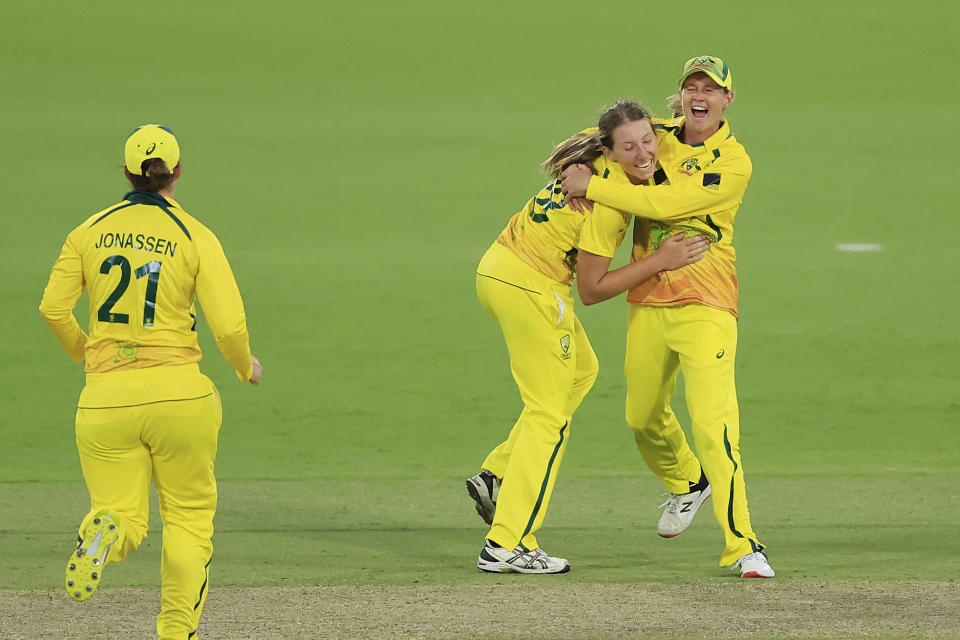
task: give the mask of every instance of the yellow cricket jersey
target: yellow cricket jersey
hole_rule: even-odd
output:
[[[635,223],[632,259],[638,261],[656,250],[662,240],[681,228],[701,229],[716,240],[701,260],[680,269],[660,273],[630,290],[627,300],[632,303],[657,306],[674,306],[698,302],[737,315],[738,284],[735,266],[736,255],[733,245],[733,223],[752,172],[752,164],[744,148],[731,133],[728,121],[717,132],[702,144],[686,145],[679,138],[684,122],[684,117],[672,119],[653,119],[659,145],[658,169],[649,186],[638,186],[618,180],[591,178],[586,196],[590,199],[621,211],[640,216]],[[616,237],[602,230],[586,227],[582,232],[581,247],[593,253],[612,256],[619,242],[612,244]]]
[[[575,274],[576,254],[579,245],[581,228],[585,220],[592,218],[602,210],[606,210],[596,224],[598,231],[613,237],[623,238],[631,216],[612,211],[601,205],[595,205],[593,212],[579,213],[566,205],[559,180],[553,180],[542,189],[516,214],[512,217],[496,241],[508,248],[524,262],[540,273],[558,282],[570,285]],[[626,176],[617,164],[602,156],[592,163],[598,175],[627,180]]]
[[[86,372],[91,373],[198,362],[202,356],[197,337],[194,301],[198,296],[218,346],[241,380],[247,381],[253,373],[243,302],[230,265],[216,236],[173,201],[151,192],[133,191],[126,194],[122,202],[96,213],[69,234],[54,265],[40,305],[41,314],[70,357],[77,362],[85,361]],[[88,293],[90,305],[89,336],[83,332],[72,311],[84,288]]]

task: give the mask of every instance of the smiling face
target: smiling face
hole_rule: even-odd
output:
[[[643,119],[624,122],[614,129],[612,135],[612,147],[604,146],[603,151],[607,158],[620,164],[633,184],[639,184],[651,179],[655,171],[658,149],[657,139],[649,119]]]
[[[695,72],[683,80],[680,93],[682,104],[682,112],[686,119],[684,130],[684,143],[689,144],[696,144],[704,141],[719,130],[723,119],[723,112],[734,100],[734,92],[726,90],[704,72]]]

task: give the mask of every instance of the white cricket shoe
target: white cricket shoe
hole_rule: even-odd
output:
[[[556,574],[569,572],[570,568],[569,562],[565,558],[551,557],[542,549],[526,550],[518,545],[512,552],[492,542],[487,540],[477,562],[477,567],[483,571],[497,573]]]
[[[658,507],[665,509],[659,521],[657,532],[661,537],[670,538],[677,536],[689,527],[694,517],[702,505],[712,494],[712,487],[708,485],[702,490],[694,491],[684,494],[677,494],[667,493],[669,499]]]
[[[489,471],[483,470],[480,474],[473,476],[466,481],[466,488],[470,497],[476,502],[475,507],[478,514],[487,524],[492,524],[495,513],[497,500],[501,482],[499,478]]]
[[[742,556],[733,566],[731,570],[739,569],[742,578],[772,578],[776,575],[768,560],[764,551],[759,551]]]

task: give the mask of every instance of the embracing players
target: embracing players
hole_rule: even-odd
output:
[[[698,56],[686,62],[678,83],[680,91],[673,102],[677,118],[655,121],[660,159],[643,187],[598,174],[586,163],[568,167],[562,174],[562,192],[576,203],[581,196],[607,208],[596,206],[580,229],[578,289],[587,305],[604,299],[589,288],[604,277],[623,235],[614,225],[624,212],[638,216],[634,232],[633,262],[642,261],[674,234],[700,232],[713,243],[703,259],[676,271],[660,272],[631,288],[626,364],[627,390],[626,415],[642,457],[666,487],[669,496],[657,532],[668,539],[684,532],[703,503],[713,494],[715,515],[726,540],[719,564],[736,568],[744,578],[771,577],[775,574],[750,522],[739,442],[739,416],[734,377],[737,340],[738,288],[733,245],[733,222],[753,170],[746,151],[733,136],[723,113],[735,99],[729,66],[716,56]],[[468,480],[468,489],[485,519],[498,512],[497,490],[509,480],[497,474],[489,456],[482,473]],[[687,401],[699,457],[693,453],[669,404],[679,371],[683,371]],[[638,143],[608,152],[611,159],[646,167]]]
[[[599,120],[599,133],[579,134],[558,145],[543,167],[554,178],[513,217],[478,265],[476,282],[479,299],[500,325],[509,351],[511,369],[525,406],[505,441],[495,448],[481,465],[483,471],[466,482],[478,512],[491,526],[476,564],[486,572],[561,573],[569,570],[567,559],[550,556],[541,549],[535,535],[545,518],[557,473],[569,438],[571,417],[592,386],[598,371],[597,358],[575,313],[571,285],[574,275],[581,228],[590,217],[572,209],[561,192],[558,174],[573,162],[589,162],[592,171],[628,186],[648,180],[654,175],[657,145],[649,114],[636,103],[621,101],[604,111]],[[676,238],[642,259],[596,279],[596,297],[603,299],[617,295],[660,271],[678,268],[696,261],[709,244],[700,235],[690,239]],[[613,211],[602,220],[605,233],[623,238],[630,216]],[[640,148],[643,158],[617,160],[611,157],[611,148],[626,145]]]

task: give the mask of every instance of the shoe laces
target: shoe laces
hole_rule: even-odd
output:
[[[520,559],[526,567],[531,567],[538,566],[541,568],[546,568],[548,555],[543,550],[539,548],[532,550],[528,550],[524,551],[523,547],[517,546],[513,551],[515,557]]]
[[[753,559],[755,559],[769,565],[768,557],[761,551],[757,551],[743,556],[731,567],[731,571],[739,570],[743,562]]]
[[[681,501],[680,500],[682,494],[665,493],[660,496],[669,496],[665,502],[658,506],[658,508],[665,508],[665,511],[675,515],[679,513]]]

